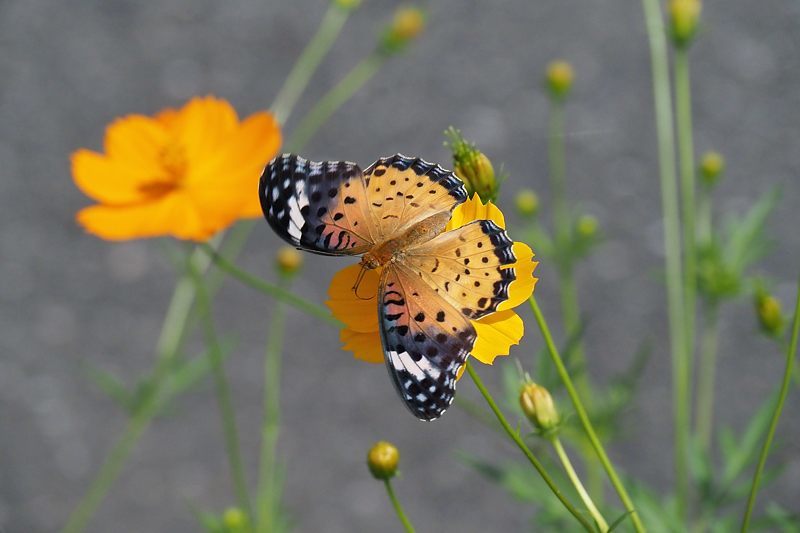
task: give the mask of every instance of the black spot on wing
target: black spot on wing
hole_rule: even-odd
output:
[[[414,158],[399,154],[380,158],[363,171],[366,176],[372,175],[379,176],[383,175],[382,168],[376,171],[376,167],[393,167],[402,171],[412,170],[416,176],[427,176],[430,180],[446,189],[451,196],[461,203],[467,199],[468,195],[463,183],[453,172],[444,168],[437,164],[430,163],[418,157]],[[419,182],[417,186],[422,187]]]

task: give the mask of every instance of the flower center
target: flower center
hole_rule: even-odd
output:
[[[158,152],[158,162],[162,171],[159,176],[147,182],[143,183],[139,186],[139,190],[144,194],[151,197],[160,197],[172,191],[178,187],[180,182],[185,175],[188,163],[184,147],[179,143],[175,141],[171,141]]]

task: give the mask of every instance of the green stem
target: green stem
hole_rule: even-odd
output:
[[[761,478],[769,451],[790,386],[791,378],[798,342],[798,334],[800,330],[800,279],[798,279],[798,287],[795,306],[791,340],[786,356],[786,362],[781,389],[779,395],[767,435],[760,453],[758,464],[754,474],[746,509],[742,522],[741,531],[745,533],[748,529]]]
[[[683,299],[679,210],[675,158],[674,136],[666,38],[662,15],[658,0],[642,0],[650,48],[657,137],[658,145],[665,256],[669,332],[672,357],[676,487],[679,520],[685,520],[689,494],[688,459],[689,433],[689,409],[688,396],[690,368],[684,317],[685,307]]]
[[[286,143],[291,146],[301,146],[306,144],[317,130],[359,89],[376,74],[385,61],[387,56],[375,51],[360,62],[306,114]]]
[[[488,391],[470,362],[468,360],[466,367],[468,373],[507,434],[518,447],[543,479],[553,493],[570,513],[579,521],[587,531],[594,531],[593,525],[573,506],[561,491],[547,472],[542,463],[538,460],[530,449],[524,442],[517,431],[512,428]]]
[[[606,533],[608,530],[608,525],[604,518],[595,505],[574,469],[570,460],[559,438],[556,436],[551,439],[552,445],[564,468],[570,480],[587,508],[597,524],[601,533]]]
[[[215,330],[210,299],[202,277],[198,272],[193,272],[198,302],[198,310],[202,323],[206,344],[209,352],[217,399],[223,430],[230,471],[239,506],[248,515],[248,524],[254,524],[254,518],[240,450],[240,444],[231,394],[222,359],[222,353]]]
[[[261,292],[275,299],[286,303],[309,315],[336,326],[342,325],[326,308],[304,299],[282,286],[270,283],[239,268],[206,245],[199,245],[212,257],[215,264],[221,269],[244,284]]]
[[[586,434],[593,447],[611,482],[626,509],[631,515],[634,527],[637,532],[643,532],[645,529],[631,499],[616,472],[603,447],[595,431],[581,400],[558,352],[547,324],[534,296],[528,300],[546,344],[552,360],[563,383],[569,395]]]
[[[389,479],[385,479],[384,482],[389,498],[399,519],[402,523],[406,532],[409,533],[414,533],[415,529],[407,517],[399,501],[394,492],[393,487]]]
[[[711,445],[713,421],[713,413],[715,390],[715,379],[717,359],[719,327],[718,322],[718,304],[712,302],[707,306],[704,320],[701,344],[701,356],[698,380],[695,431],[699,446],[704,453],[708,453]]]
[[[156,364],[149,382],[149,386],[140,408],[129,420],[122,434],[106,457],[101,467],[81,500],[69,517],[63,531],[67,533],[77,533],[84,530],[117,477],[138,440],[157,412],[159,394],[164,381],[168,375],[172,363],[179,352],[185,337],[186,324],[194,303],[194,285],[190,271],[205,271],[211,263],[207,255],[196,250],[187,259],[187,268],[178,281],[167,310],[156,346]],[[216,240],[208,248],[214,250],[213,245],[220,241]]]
[[[261,444],[258,501],[258,531],[265,533],[276,530],[279,501],[279,489],[278,485],[276,451],[280,427],[280,379],[281,357],[285,324],[286,310],[282,302],[277,302],[274,308],[270,323],[265,351],[263,405],[264,413]]]
[[[307,86],[312,76],[337,39],[343,27],[349,16],[350,10],[339,6],[336,1],[332,1],[325,14],[316,33],[308,43],[290,72],[271,107],[276,119],[279,123],[284,124],[291,113],[295,105]]]

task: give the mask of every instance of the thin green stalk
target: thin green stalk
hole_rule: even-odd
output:
[[[336,1],[331,1],[316,33],[308,43],[285,80],[271,107],[272,112],[279,123],[284,124],[291,113],[295,105],[307,86],[312,76],[337,39],[343,27],[349,16],[350,9],[340,7]]]
[[[637,532],[643,532],[645,529],[631,499],[616,472],[603,447],[595,431],[581,400],[558,352],[547,324],[534,296],[530,297],[529,302],[540,330],[542,334],[555,367],[569,395],[586,434],[592,445],[612,484],[626,509],[630,513],[633,524]]]
[[[564,506],[581,524],[588,531],[594,531],[593,525],[573,506],[561,491],[547,472],[542,463],[538,460],[530,449],[524,442],[517,431],[512,428],[502,413],[491,395],[486,388],[470,362],[468,360],[466,367],[468,373],[507,434],[511,439],[519,448],[532,465],[537,471],[553,493],[561,502]]]
[[[360,62],[306,114],[287,142],[288,145],[295,146],[305,145],[319,128],[323,124],[359,89],[376,74],[388,57],[384,54],[375,51]]]
[[[187,258],[187,269],[178,280],[165,316],[156,346],[156,364],[149,382],[149,387],[138,411],[129,419],[124,431],[107,456],[83,497],[68,519],[63,531],[67,533],[77,533],[85,530],[88,523],[121,471],[130,453],[157,412],[159,393],[173,361],[179,352],[185,337],[186,324],[194,303],[194,285],[189,269],[203,272],[210,266],[210,260],[207,254],[196,251]],[[211,250],[220,242],[216,239],[208,246]]]
[[[570,248],[572,226],[566,198],[565,124],[563,99],[553,98],[551,107],[548,140],[548,149],[554,210],[553,224],[558,255],[557,265],[559,272],[559,279],[562,311],[566,336],[570,338],[580,330],[580,320],[578,300]],[[579,338],[574,343],[570,354],[567,354],[576,365],[582,368],[585,364],[583,341]],[[581,392],[587,395],[591,393],[586,372],[577,379]]]
[[[197,272],[193,272],[194,281],[197,285],[196,289],[199,311],[206,343],[209,352],[216,395],[222,423],[226,450],[231,475],[239,506],[247,515],[249,525],[255,522],[240,450],[240,444],[231,394],[222,359],[222,352],[218,340],[213,320],[211,303],[202,276]]]
[[[697,206],[695,204],[695,160],[694,156],[691,99],[691,89],[687,46],[676,47],[674,54],[675,96],[676,122],[681,181],[682,225],[683,231],[684,285],[686,361],[686,375],[681,378],[687,385],[684,391],[685,397],[681,404],[685,412],[680,415],[685,422],[691,420],[692,371],[694,367],[694,349],[697,283],[696,264],[696,235],[695,218]]]
[[[704,319],[701,343],[701,355],[698,379],[695,427],[695,433],[699,446],[703,452],[708,452],[711,445],[715,389],[715,379],[717,359],[719,329],[718,320],[718,304],[714,302],[708,305],[704,314]]]
[[[743,519],[741,529],[742,533],[748,530],[761,478],[778,423],[790,386],[792,371],[794,365],[798,342],[798,334],[800,330],[800,279],[799,277],[794,313],[791,340],[786,356],[786,362],[782,384],[771,422],[760,454],[758,463],[754,474],[746,509]]]
[[[406,532],[409,533],[414,533],[415,529],[407,517],[398,499],[395,494],[391,483],[389,479],[385,479],[384,482],[388,495],[398,517],[402,523]]]
[[[594,519],[601,533],[606,533],[609,529],[606,521],[595,505],[574,469],[570,460],[559,438],[555,435],[550,441],[566,472],[570,480],[587,508]]]
[[[677,180],[675,166],[675,154],[667,47],[663,19],[658,0],[642,0],[651,56],[654,101],[658,147],[665,255],[668,319],[672,359],[676,486],[678,513],[681,520],[685,520],[689,494],[688,455],[690,425],[688,395],[690,383],[689,355],[687,351],[686,322],[683,317],[685,310],[682,281],[681,251]]]
[[[308,301],[282,286],[270,283],[239,268],[228,260],[217,253],[205,244],[201,244],[200,247],[210,255],[217,266],[241,282],[275,299],[286,303],[305,313],[336,326],[342,325],[336,318],[332,316],[329,310],[324,307]]]
[[[286,312],[285,306],[279,300],[274,307],[269,328],[265,351],[263,405],[264,412],[260,458],[258,501],[258,532],[267,533],[276,529],[278,508],[280,501],[278,484],[276,451],[280,428],[280,382],[281,360]]]
[[[569,361],[582,370],[576,381],[578,389],[584,397],[592,397],[591,385],[587,374],[583,341],[580,334],[580,314],[573,262],[570,249],[573,230],[566,195],[565,107],[563,98],[555,97],[551,99],[548,140],[548,153],[553,201],[553,223],[557,256],[556,264],[558,271],[559,293],[566,337],[575,339],[565,355]],[[603,489],[601,468],[598,462],[594,460],[590,445],[586,442],[581,449],[586,464],[588,481],[592,492],[601,502],[603,497]]]

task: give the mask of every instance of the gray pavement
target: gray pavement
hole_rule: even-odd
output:
[[[267,106],[325,10],[324,1],[170,0],[162,2],[3,0],[0,9],[0,532],[56,531],[75,504],[124,424],[124,414],[86,378],[87,365],[111,370],[132,383],[152,366],[154,344],[175,277],[157,242],[106,243],[84,234],[73,221],[75,211],[89,203],[71,183],[67,154],[80,147],[100,149],[104,126],[115,117],[132,112],[151,113],[197,94],[213,93],[231,100],[243,115]],[[512,175],[500,199],[510,207],[515,189],[532,185],[547,199],[546,148],[547,103],[540,90],[541,73],[549,60],[560,56],[574,63],[578,80],[568,108],[568,167],[570,196],[600,221],[608,241],[579,270],[580,296],[589,324],[585,335],[591,375],[602,383],[626,366],[643,337],[654,339],[655,353],[646,371],[641,394],[625,415],[625,436],[609,452],[626,472],[663,489],[672,482],[669,365],[663,288],[657,280],[662,263],[660,213],[648,53],[639,2],[501,0],[493,2],[442,0],[430,4],[429,30],[409,52],[394,60],[323,128],[304,153],[314,159],[351,159],[367,165],[379,156],[401,152],[447,163],[441,132],[451,124],[459,127]],[[400,531],[381,488],[363,466],[367,448],[378,438],[395,442],[402,452],[402,475],[395,487],[420,531],[535,531],[531,506],[514,501],[461,463],[454,452],[462,451],[503,461],[517,458],[516,451],[456,408],[435,424],[419,423],[406,414],[381,367],[361,364],[339,349],[337,331],[291,311],[283,378],[283,425],[279,452],[287,464],[286,504],[300,532]],[[786,308],[792,299],[799,258],[797,125],[800,120],[800,6],[791,0],[705,2],[703,31],[692,54],[697,149],[716,149],[727,156],[729,171],[718,193],[719,205],[738,213],[773,183],[783,186],[782,201],[768,227],[777,245],[758,269],[773,278]],[[145,435],[90,527],[94,532],[197,531],[190,506],[220,511],[233,501],[212,387],[206,382],[182,398]],[[221,329],[239,340],[228,362],[250,478],[255,479],[260,413],[263,340],[273,303],[230,281],[215,305]],[[723,312],[717,418],[738,429],[779,378],[782,363],[769,342],[758,336],[748,300]],[[368,52],[395,2],[368,0],[352,19],[297,108],[302,112]],[[787,462],[787,472],[765,494],[796,511],[800,496],[800,426],[794,390],[780,426],[774,459]],[[322,302],[331,274],[348,261],[309,256],[297,290],[307,298]],[[265,223],[254,232],[241,261],[250,270],[268,277],[277,240]],[[558,308],[554,267],[542,263],[538,291],[544,309],[557,325]],[[512,353],[528,364],[542,343],[527,313],[528,336]],[[498,390],[500,370],[486,369],[481,373]],[[473,386],[463,383],[460,394],[478,399]]]

